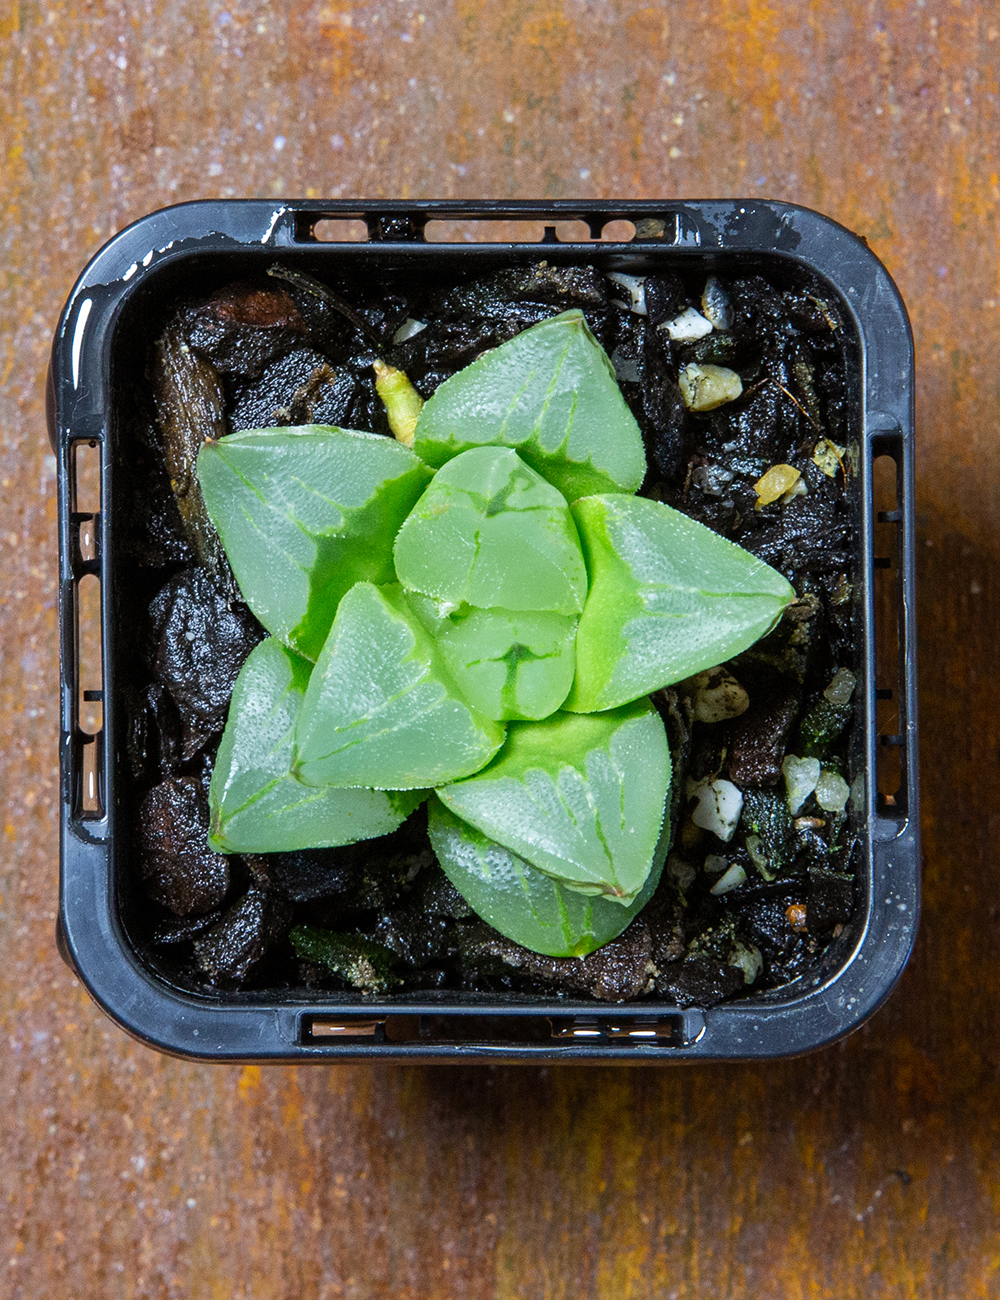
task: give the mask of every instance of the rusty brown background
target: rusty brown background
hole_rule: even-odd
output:
[[[0,1296],[10,1300],[293,1300],[542,1297],[968,1300],[1000,1294],[1000,917],[998,913],[998,550],[1000,10],[977,0],[671,0],[382,0],[352,4],[286,0],[7,0],[0,8],[0,358],[2,858],[0,862]],[[801,1061],[754,1067],[662,1069],[216,1068],[168,1060],[130,1042],[94,1009],[53,951],[57,872],[55,524],[54,468],[43,430],[43,373],[51,330],[75,274],[97,247],[125,222],[172,201],[205,196],[706,197],[766,194],[818,207],[865,235],[896,277],[913,316],[918,356],[918,484],[926,910],[916,957],[891,1003],[850,1041]]]

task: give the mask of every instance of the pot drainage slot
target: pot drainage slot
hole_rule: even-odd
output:
[[[343,1015],[308,1015],[301,1017],[299,1041],[304,1045],[330,1045],[337,1042],[360,1044],[462,1045],[482,1047],[500,1047],[514,1044],[544,1046],[577,1044],[582,1047],[597,1045],[620,1047],[648,1043],[660,1046],[685,1047],[699,1040],[705,1029],[704,1017],[700,1011],[692,1010],[651,1016],[581,1016],[561,1017],[518,1015],[389,1014],[382,1017]]]
[[[495,243],[533,243],[556,242],[555,228],[536,220],[472,219],[455,220],[437,219],[428,222],[424,231],[424,239],[430,243],[470,243],[474,244]]]
[[[322,218],[310,226],[309,237],[319,242],[333,242],[337,243],[356,242],[367,242],[369,236],[366,222],[360,216],[355,218]]]
[[[304,1017],[302,1021],[301,1041],[306,1044],[357,1040],[384,1041],[385,1020],[348,1017],[339,1018],[323,1017]]]
[[[558,1039],[584,1043],[602,1043],[615,1045],[651,1043],[661,1046],[686,1046],[696,1041],[704,1031],[704,1019],[700,1012],[679,1012],[655,1017],[576,1017],[552,1020],[552,1036]]]
[[[550,221],[498,217],[477,219],[462,219],[440,218],[429,221],[424,228],[424,239],[430,243],[473,243],[545,244],[605,242],[626,243],[636,238],[637,226],[633,221],[623,218],[607,220],[596,218],[582,218]],[[656,225],[661,236],[665,224],[660,220]]]
[[[878,808],[883,815],[897,817],[906,815],[906,702],[900,685],[905,681],[905,642],[902,621],[903,602],[902,581],[902,438],[893,432],[875,434],[871,441],[872,464],[873,546],[873,596],[875,639],[875,688],[878,743],[876,758]]]
[[[519,245],[622,243],[658,241],[665,244],[700,246],[700,233],[685,212],[614,214],[586,211],[518,210],[502,209],[490,214],[460,215],[442,211],[430,218],[426,212],[328,212],[309,210],[294,212],[293,239],[298,243],[426,242],[430,244]]]
[[[74,742],[77,772],[75,802],[78,816],[98,819],[104,812],[102,788],[104,708],[102,606],[99,542],[101,515],[101,447],[95,440],[80,440],[70,446],[71,486],[70,516],[72,564],[75,578],[75,622],[74,655],[76,667],[74,712],[76,727]]]
[[[543,1043],[551,1040],[550,1020],[546,1017],[533,1016],[420,1015],[390,1014],[379,1018],[344,1015],[306,1016],[302,1018],[300,1040],[304,1045],[327,1044],[339,1041],[398,1044],[464,1044],[491,1045]]]

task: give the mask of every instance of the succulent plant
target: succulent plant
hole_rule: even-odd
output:
[[[771,629],[795,593],[784,577],[736,545],[661,503],[636,496],[646,471],[642,439],[606,357],[577,310],[531,327],[445,381],[416,415],[410,392],[405,441],[320,425],[249,430],[204,444],[197,461],[201,490],[246,602],[271,635],[252,652],[237,681],[211,784],[211,845],[222,853],[262,853],[341,845],[388,834],[427,798],[430,840],[446,874],[481,918],[519,944],[552,956],[584,955],[616,937],[651,895],[663,866],[671,761],[664,727],[649,693],[730,659]]]

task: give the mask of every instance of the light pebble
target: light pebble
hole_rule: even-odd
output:
[[[415,336],[427,328],[427,324],[414,318],[407,318],[395,333],[392,340],[394,345],[400,344]]]
[[[789,810],[792,815],[796,815],[816,788],[821,774],[821,764],[818,758],[802,758],[787,754],[782,763],[782,771],[786,786]]]
[[[664,330],[672,342],[692,342],[704,337],[711,333],[713,329],[712,322],[692,307],[688,307],[676,317],[669,321],[662,323],[658,328]]]
[[[736,372],[727,368],[708,364],[702,365],[690,363],[680,372],[678,383],[686,407],[691,411],[704,412],[713,410],[738,398],[742,393],[742,381]]]
[[[710,890],[710,894],[718,896],[729,892],[746,882],[746,874],[745,869],[737,863],[732,865]]]
[[[828,769],[822,772],[817,783],[815,791],[817,803],[825,812],[844,812],[850,793],[850,788],[845,780],[835,771]]]
[[[856,677],[849,669],[840,668],[835,674],[831,681],[824,691],[824,696],[832,705],[846,705],[852,697],[856,684]]]
[[[732,323],[732,313],[729,298],[716,276],[710,276],[707,281],[701,297],[701,304],[702,312],[714,328],[721,332],[729,331]]]
[[[731,719],[743,714],[749,707],[749,696],[737,679],[723,667],[717,667],[703,671],[684,682],[684,688],[691,698],[695,720],[710,724]]]
[[[724,842],[730,842],[738,824],[743,805],[743,793],[730,781],[717,779],[713,781],[704,780],[699,782],[688,781],[688,797],[696,801],[691,820],[700,828],[711,832]]]
[[[742,970],[746,986],[753,984],[762,971],[763,965],[763,958],[758,948],[754,945],[737,941],[728,958],[728,964]]]
[[[617,272],[610,272],[607,277],[615,283],[626,289],[630,296],[630,309],[633,313],[644,316],[648,314],[645,296],[645,277],[639,277]]]
[[[781,504],[788,504],[793,497],[800,494],[800,484],[803,491],[807,491],[799,469],[787,464],[778,464],[769,468],[766,472],[754,485],[758,498],[754,509],[759,512],[763,507],[780,500]]]

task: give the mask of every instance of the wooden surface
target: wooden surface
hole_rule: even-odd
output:
[[[301,1300],[531,1297],[953,1298],[1000,1296],[1000,879],[998,555],[1000,12],[979,0],[873,0],[863,4],[786,0],[490,0],[334,2],[279,0],[9,0],[0,10],[0,322],[2,856],[0,867],[0,1297],[63,1300]],[[850,1041],[803,1060],[760,1067],[663,1069],[215,1068],[167,1060],[129,1041],[91,1006],[56,956],[56,681],[54,465],[43,432],[43,370],[55,317],[77,271],[109,234],[152,208],[199,195],[505,197],[769,195],[821,208],[865,235],[896,277],[911,311],[917,341],[925,906],[919,949],[892,1002]]]

